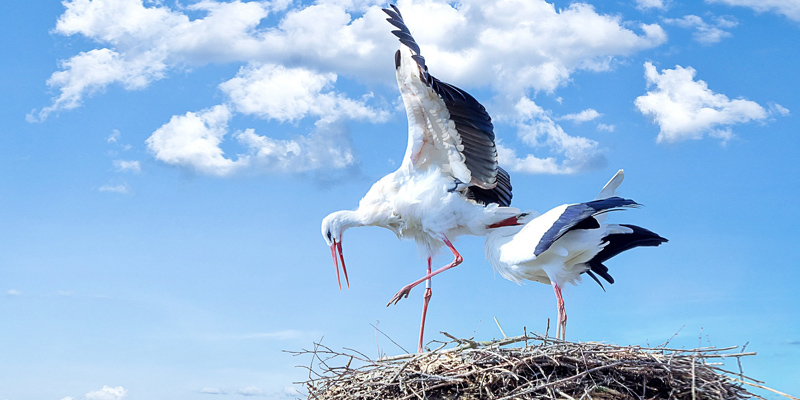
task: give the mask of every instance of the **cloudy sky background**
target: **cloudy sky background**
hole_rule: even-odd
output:
[[[334,348],[351,347],[373,356],[403,352],[372,325],[407,349],[415,349],[422,290],[389,309],[384,304],[399,288],[425,274],[414,245],[376,227],[349,230],[344,245],[352,289],[340,291],[318,224],[331,211],[353,208],[372,183],[399,166],[406,143],[406,119],[394,80],[393,53],[399,46],[380,8],[387,3],[366,0],[274,1],[70,0],[62,2],[11,1],[0,18],[5,61],[0,68],[0,150],[0,400],[104,400],[131,399],[292,398],[307,362],[280,351],[308,348],[317,339]],[[590,281],[565,290],[570,339],[658,345],[671,338],[674,347],[746,345],[760,354],[743,361],[746,373],[790,394],[800,395],[800,338],[797,247],[798,149],[800,2],[747,0],[578,2],[529,0],[444,2],[397,1],[435,77],[468,90],[486,106],[494,120],[502,165],[512,173],[516,207],[543,211],[563,203],[590,200],[619,167],[627,170],[621,193],[646,207],[614,215],[614,221],[640,224],[671,239],[664,247],[627,252],[608,263],[617,282],[604,292]],[[536,283],[518,286],[495,275],[483,259],[481,238],[462,238],[456,243],[466,262],[434,280],[427,339],[441,339],[439,331],[482,340],[500,336],[494,316],[508,334],[543,330],[556,313],[551,289]],[[434,263],[450,261],[443,253]]]

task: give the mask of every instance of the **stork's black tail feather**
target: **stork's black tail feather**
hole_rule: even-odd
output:
[[[668,240],[649,230],[634,225],[620,224],[622,226],[632,229],[633,233],[624,233],[612,234],[605,237],[604,241],[608,243],[598,254],[587,263],[591,269],[585,272],[602,287],[604,287],[595,274],[597,274],[609,283],[613,284],[614,280],[608,273],[608,268],[602,263],[623,252],[637,247],[644,246],[652,247],[657,246],[668,241]]]

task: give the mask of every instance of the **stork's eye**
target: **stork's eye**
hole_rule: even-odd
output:
[[[331,231],[327,231],[326,235],[328,240],[331,241],[332,241],[332,236]]]

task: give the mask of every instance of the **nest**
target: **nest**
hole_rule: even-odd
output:
[[[374,360],[354,350],[335,351],[317,342],[313,349],[290,353],[312,356],[308,381],[302,382],[308,390],[308,399],[328,400],[349,399],[429,399],[433,400],[476,399],[723,399],[763,398],[748,391],[746,385],[763,389],[794,399],[790,396],[762,386],[760,382],[742,375],[739,358],[756,353],[735,352],[737,347],[719,348],[673,349],[662,347],[621,346],[591,342],[569,342],[527,333],[521,336],[487,342],[459,339],[442,332],[450,341],[441,343],[438,349],[425,353],[386,357]],[[723,369],[722,359],[735,359],[739,368],[739,373]]]

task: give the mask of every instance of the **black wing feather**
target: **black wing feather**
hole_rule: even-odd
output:
[[[503,169],[498,166],[497,185],[491,189],[483,189],[477,186],[470,186],[467,191],[468,198],[472,199],[482,204],[487,205],[495,203],[501,206],[506,207],[510,206],[512,198],[512,188],[509,174]]]
[[[606,236],[603,240],[607,243],[605,247],[587,263],[591,269],[586,272],[602,287],[602,285],[592,273],[596,273],[602,277],[608,282],[613,284],[614,280],[608,273],[608,268],[602,263],[625,251],[638,247],[654,247],[669,241],[654,232],[634,225],[621,224],[619,225],[632,229],[632,233],[613,234]]]
[[[420,54],[420,50],[404,21],[398,8],[394,5],[390,5],[391,9],[382,9],[390,17],[386,19],[399,30],[391,31],[401,42],[416,54],[412,57],[418,65],[426,83],[430,87],[437,93],[444,102],[450,114],[450,118],[453,122],[462,139],[463,151],[466,166],[470,170],[472,177],[470,184],[488,191],[497,185],[498,171],[496,147],[494,141],[495,137],[491,118],[483,105],[466,92],[452,85],[441,81],[430,75],[424,59]],[[396,66],[399,66],[399,51],[395,58]]]
[[[534,255],[538,256],[551,247],[553,243],[569,231],[575,228],[585,220],[590,218],[595,215],[624,207],[635,207],[639,204],[631,200],[618,197],[611,197],[609,198],[583,203],[574,204],[567,207],[556,222],[545,233],[537,245],[534,251]]]

